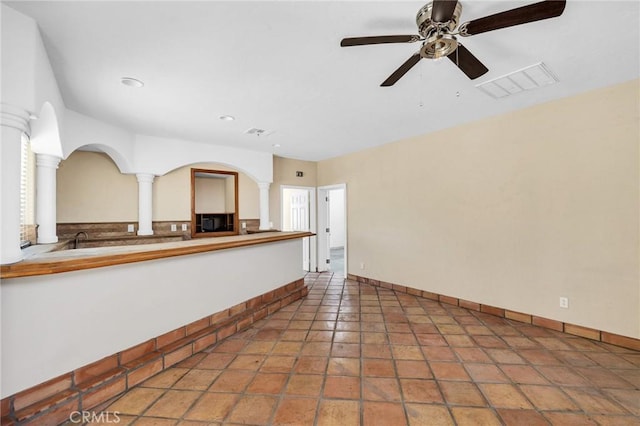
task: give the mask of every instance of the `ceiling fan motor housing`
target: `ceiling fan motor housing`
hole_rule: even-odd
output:
[[[428,59],[437,59],[447,56],[456,50],[458,43],[455,37],[449,33],[457,27],[462,10],[461,2],[457,2],[451,19],[445,22],[432,21],[432,15],[433,3],[428,3],[419,10],[416,17],[416,21],[418,28],[420,34],[426,39],[420,51],[421,56]]]
[[[432,11],[433,3],[429,3],[423,6],[418,12],[416,18],[416,25],[417,23],[419,33],[425,38],[429,38],[433,32],[439,29],[443,30],[447,32],[454,31],[458,25],[462,10],[462,6],[460,2],[457,2],[453,15],[449,21],[445,22],[437,22],[432,20]]]

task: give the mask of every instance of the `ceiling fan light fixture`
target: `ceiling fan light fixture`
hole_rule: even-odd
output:
[[[454,35],[447,34],[435,34],[427,39],[420,50],[420,54],[423,58],[432,59],[439,59],[447,56],[454,52],[458,48],[458,43]]]

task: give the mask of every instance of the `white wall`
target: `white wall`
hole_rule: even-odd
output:
[[[59,274],[2,280],[1,288],[1,339],[2,382],[1,397],[5,397],[199,319],[304,277],[301,265],[301,239],[291,240],[248,247],[196,254]]]
[[[201,143],[176,139],[163,138],[141,135],[136,135],[135,142],[135,169],[160,176],[180,167],[194,163],[213,162],[231,167],[248,175],[257,182],[273,182],[273,157],[272,153],[253,151],[218,145]]]
[[[38,114],[43,103],[50,102],[59,114],[64,107],[36,22],[30,18],[1,3],[1,23],[0,27],[1,33],[0,39],[1,43],[2,61],[1,84],[2,102],[26,110],[31,113]]]
[[[121,173],[148,173],[161,176],[184,166],[200,163],[212,162],[230,167],[246,174],[256,182],[271,182],[273,178],[273,156],[269,153],[253,151],[196,142],[131,134],[126,130],[107,124],[71,110],[66,110],[62,130],[62,142],[65,159],[78,148],[88,146],[95,150],[107,153],[117,165]]]
[[[148,173],[148,171],[134,169],[134,135],[123,129],[108,124],[71,110],[66,110],[61,133],[64,157],[67,158],[77,149],[88,145],[108,154],[116,164],[121,173]]]
[[[1,4],[1,27],[2,77],[2,102],[19,107],[31,112],[35,111],[34,99],[35,59],[37,27],[35,21],[23,15],[11,8]]]

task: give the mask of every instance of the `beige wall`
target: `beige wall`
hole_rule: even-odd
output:
[[[290,159],[282,157],[274,156],[273,177],[273,182],[270,187],[270,199],[269,203],[270,209],[270,220],[273,224],[274,228],[280,228],[281,224],[281,185],[311,187],[316,187],[317,183],[317,162]],[[303,177],[296,177],[296,171],[303,171]]]
[[[189,222],[191,217],[190,212],[191,206],[190,171],[191,167],[183,167],[172,171],[162,176],[156,177],[153,184],[153,220],[160,221],[174,221]]]
[[[135,176],[121,174],[115,164],[106,154],[91,152],[76,151],[65,160],[61,161],[57,173],[57,222],[62,223],[87,222],[110,222],[129,221],[136,224],[138,215],[138,204],[137,181]]]
[[[639,85],[638,80],[555,102],[318,163],[318,186],[346,182],[348,202],[348,272],[363,276],[629,336],[640,338],[639,222]],[[559,296],[570,298],[570,309],[559,309]]]
[[[57,222],[62,223],[85,222],[112,222],[123,221],[138,223],[138,184],[135,175],[123,175],[109,157],[103,153],[76,151],[60,164],[57,174]],[[190,171],[191,167],[229,171],[233,169],[216,164],[204,163],[183,167],[154,179],[153,188],[153,221],[177,221],[186,222],[190,221]],[[244,219],[254,219],[259,217],[259,192],[257,183],[243,173],[239,173],[239,218]]]
[[[224,177],[200,177],[196,176],[195,181],[195,213],[231,213],[235,212],[235,176],[231,175],[227,175]]]
[[[227,213],[226,199],[227,201],[225,180],[220,178],[211,178],[195,177],[195,213]],[[233,205],[231,208],[231,212],[233,212]]]
[[[225,198],[225,213],[231,213],[235,212],[235,183],[236,181],[234,176],[227,176],[224,180],[225,186],[224,190]],[[239,191],[239,184],[238,186],[238,193]]]

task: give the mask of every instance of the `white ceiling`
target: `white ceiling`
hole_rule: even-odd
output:
[[[6,3],[38,22],[66,107],[141,134],[184,139],[270,152],[282,156],[310,160],[324,159],[426,133],[640,77],[640,3],[636,1],[599,1],[570,0],[560,17],[465,38],[460,41],[490,69],[488,73],[472,82],[447,59],[436,62],[423,60],[393,87],[383,88],[378,85],[419,48],[418,44],[395,44],[340,48],[342,37],[393,34],[417,34],[414,15],[425,2],[369,1],[140,1],[23,1]],[[474,85],[542,61],[558,76],[560,83],[495,101]],[[460,22],[535,2],[465,0]],[[119,80],[126,76],[144,80],[141,90],[125,86]],[[274,132],[268,136],[247,135],[243,133],[252,126]],[[218,120],[224,114],[236,116],[233,122]]]

